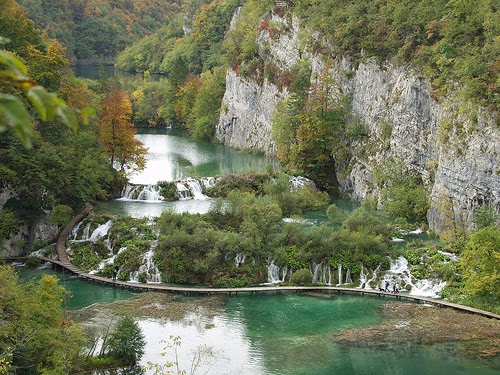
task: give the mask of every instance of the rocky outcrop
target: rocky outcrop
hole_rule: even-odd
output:
[[[253,149],[262,150],[271,155],[275,153],[275,145],[272,139],[272,121],[273,113],[277,105],[285,96],[276,86],[265,81],[263,85],[240,78],[234,71],[228,71],[226,78],[226,92],[223,99],[220,120],[216,132],[216,137],[228,146],[241,149]]]
[[[380,197],[380,190],[374,180],[374,169],[383,167],[386,160],[391,157],[401,160],[407,168],[419,173],[428,191],[431,202],[428,218],[430,229],[441,232],[451,217],[468,226],[472,226],[473,212],[480,204],[489,203],[500,213],[500,133],[495,124],[494,115],[453,98],[449,98],[439,103],[432,98],[430,84],[409,66],[404,66],[390,62],[383,64],[368,59],[356,64],[345,58],[334,57],[334,62],[327,72],[336,78],[335,95],[347,96],[351,105],[351,115],[364,123],[367,129],[368,137],[352,146],[350,160],[337,163],[335,167],[341,191],[349,198],[360,200],[368,196]],[[289,94],[285,90],[280,92],[275,85],[265,80],[263,84],[239,77],[235,71],[229,71],[227,75],[227,85],[217,132],[217,138],[229,146],[247,149],[260,149],[272,155],[276,149],[271,133],[273,113],[279,101]],[[307,52],[299,46],[297,21],[292,21],[281,36],[272,38],[266,30],[262,31],[259,40],[259,45],[269,51],[276,65],[282,69],[287,69],[299,59],[309,59],[314,77],[325,74],[324,56]]]
[[[47,216],[42,217],[30,226],[26,223],[22,223],[16,232],[10,234],[7,238],[0,242],[0,257],[25,255],[24,252],[28,245],[34,241],[49,243],[55,239],[59,231],[57,226],[48,223],[48,214]],[[9,199],[16,199],[18,193],[13,189],[6,187],[0,193],[0,211]]]
[[[26,249],[28,248],[29,244],[35,241],[39,243],[46,243],[48,244],[54,241],[57,237],[59,230],[57,226],[48,223],[48,217],[43,217],[31,226],[23,223],[15,233],[11,233],[11,235],[0,244],[0,257],[6,257],[26,255]]]

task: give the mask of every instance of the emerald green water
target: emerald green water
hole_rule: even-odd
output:
[[[273,293],[266,294],[230,296],[225,299],[224,309],[213,312],[204,310],[202,299],[199,307],[181,321],[141,318],[138,322],[146,337],[146,349],[140,365],[146,366],[148,361],[161,364],[174,359],[171,351],[165,356],[161,355],[171,336],[180,336],[179,361],[182,369],[189,370],[194,351],[203,345],[211,346],[213,354],[205,357],[205,362],[197,373],[253,375],[296,375],[303,374],[326,375],[334,374],[355,375],[386,374],[390,375],[413,374],[439,375],[446,374],[488,375],[499,374],[498,359],[495,367],[489,362],[466,359],[459,354],[454,343],[424,346],[414,343],[394,345],[389,343],[379,348],[367,348],[335,344],[335,336],[341,329],[374,325],[382,322],[384,318],[380,313],[380,306],[386,301],[374,298],[350,296],[326,298],[289,293],[277,294]],[[67,309],[81,309],[96,303],[105,303],[132,297],[134,293],[118,288],[90,282],[46,269],[33,271],[22,269],[19,274],[24,281],[48,273],[57,275],[62,283],[74,296],[67,301]]]
[[[18,273],[21,280],[28,281],[34,279],[36,280],[47,274],[57,276],[59,280],[59,284],[63,286],[66,290],[70,292],[70,297],[65,300],[65,307],[70,310],[78,310],[92,305],[98,303],[108,303],[133,297],[136,294],[125,289],[107,285],[89,282],[81,278],[47,269],[31,269],[21,268]]]
[[[155,184],[159,181],[175,181],[193,177],[207,177],[225,175],[230,173],[253,172],[260,172],[270,169],[279,169],[278,163],[261,153],[246,153],[235,150],[220,144],[216,144],[188,138],[185,131],[170,129],[139,129],[137,137],[148,149],[146,168],[139,173],[130,176],[131,183],[141,184]]]
[[[173,129],[139,129],[136,137],[149,149],[146,158],[146,166],[144,170],[129,176],[131,183],[148,185],[155,184],[159,181],[176,181],[190,178],[220,176],[232,173],[275,171],[280,169],[279,164],[261,153],[249,153],[241,152],[219,144],[214,144],[189,138],[187,132]],[[99,203],[96,207],[96,212],[106,212],[118,215],[125,215],[133,217],[153,217],[158,216],[167,209],[172,209],[177,212],[202,213],[208,212],[212,204],[211,200],[198,200],[184,200],[172,202],[117,200]]]

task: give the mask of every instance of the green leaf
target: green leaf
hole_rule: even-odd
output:
[[[0,94],[0,119],[5,119],[8,125],[14,130],[26,148],[31,148],[31,142],[32,128],[29,114],[23,102],[18,98],[12,95]]]
[[[67,107],[58,107],[57,109],[57,113],[65,125],[69,127],[73,132],[76,132],[78,124],[77,118],[74,112],[74,111]]]
[[[41,86],[35,86],[28,89],[26,95],[38,112],[43,120],[45,121],[54,119],[57,112],[56,95],[45,90],[45,88]]]
[[[80,115],[82,116],[82,120],[85,125],[88,125],[89,123],[90,118],[95,116],[96,112],[94,108],[90,107],[86,107],[81,110]]]
[[[26,67],[20,60],[10,53],[4,50],[0,50],[0,63],[6,64],[8,68],[13,71],[17,74],[21,76],[27,76],[27,69]]]

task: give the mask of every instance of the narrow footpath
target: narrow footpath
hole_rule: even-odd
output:
[[[268,286],[237,288],[220,288],[172,286],[164,284],[148,284],[120,281],[114,281],[110,279],[83,272],[71,263],[66,252],[66,242],[70,233],[76,225],[88,215],[93,208],[91,204],[86,204],[85,208],[77,215],[70,222],[59,235],[56,245],[58,260],[42,257],[42,260],[52,263],[55,267],[91,281],[99,282],[142,291],[148,291],[167,292],[188,295],[200,294],[199,295],[248,293],[273,292],[279,293],[284,292],[331,292],[339,294],[346,294],[369,295],[381,298],[395,298],[398,300],[410,300],[419,303],[426,303],[470,313],[481,315],[486,317],[500,320],[500,315],[490,312],[437,299],[415,296],[404,293],[391,293],[373,289],[349,288],[326,286]]]

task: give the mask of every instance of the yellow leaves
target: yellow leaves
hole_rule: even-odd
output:
[[[132,96],[135,101],[139,103],[143,100],[144,96],[144,91],[142,89],[138,89],[132,93]]]

